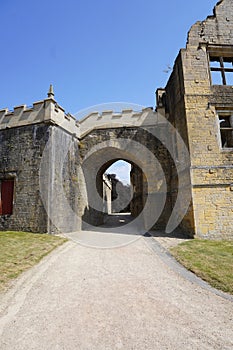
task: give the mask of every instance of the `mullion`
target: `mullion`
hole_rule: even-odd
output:
[[[226,80],[225,71],[223,57],[220,56],[219,58],[220,66],[221,70],[220,70],[221,72],[223,85],[226,85]]]

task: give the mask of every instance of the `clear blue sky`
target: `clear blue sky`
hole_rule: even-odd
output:
[[[107,169],[106,173],[111,174],[116,174],[116,177],[126,185],[126,184],[130,184],[130,176],[131,166],[128,162],[121,160],[120,160],[116,162]]]
[[[0,75],[1,79],[0,96],[0,108],[6,107],[11,108],[20,104],[31,104],[35,101],[45,98],[50,83],[54,84],[56,100],[69,112],[74,113],[81,109],[100,103],[116,101],[126,101],[147,106],[154,106],[154,92],[156,88],[166,84],[168,74],[164,72],[168,65],[172,65],[180,48],[185,47],[187,34],[192,24],[198,20],[203,20],[210,15],[217,0],[167,0],[163,1],[149,0],[68,0],[64,1],[46,0],[35,1],[29,0],[0,0],[0,11],[1,15],[0,28],[1,56]]]

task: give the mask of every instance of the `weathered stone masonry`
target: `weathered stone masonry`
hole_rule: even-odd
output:
[[[0,222],[1,228],[10,228],[13,230],[26,230],[46,232],[47,230],[45,211],[40,199],[38,172],[39,164],[44,147],[48,137],[49,129],[48,125],[29,125],[16,128],[1,130],[0,135],[0,141],[1,145],[0,152],[0,175],[1,179],[10,178],[14,177],[15,183],[15,192],[13,208],[13,215],[4,215],[0,217]]]
[[[209,16],[205,21],[194,24],[189,32],[186,49],[181,50],[176,60],[173,72],[165,89],[166,93],[167,112],[170,120],[179,131],[189,147],[191,162],[190,174],[192,185],[192,208],[184,221],[199,236],[220,237],[233,235],[232,225],[233,221],[233,193],[232,189],[233,177],[233,144],[227,148],[223,147],[221,139],[219,116],[224,115],[233,115],[233,72],[228,72],[229,82],[222,82],[220,73],[219,81],[215,82],[213,75],[219,72],[211,72],[212,60],[221,57],[225,60],[225,66],[233,68],[233,0],[219,1],[215,8],[213,16]],[[228,134],[232,139],[232,131],[228,130]],[[215,61],[216,66],[221,64]]]
[[[106,168],[119,158],[130,161],[133,166],[131,177],[133,184],[137,191],[131,204],[132,212],[135,216],[141,211],[148,196],[156,196],[156,186],[161,181],[158,167],[158,175],[153,174],[155,184],[148,189],[146,179],[140,167],[145,166],[150,175],[154,165],[145,153],[143,164],[139,164],[136,157],[137,147],[131,151],[120,144],[119,140],[123,138],[139,142],[159,159],[165,176],[166,188],[166,200],[164,209],[154,228],[164,229],[176,203],[179,184],[191,183],[184,195],[191,198],[190,206],[179,227],[191,236],[216,238],[233,237],[233,58],[233,0],[222,0],[217,3],[212,16],[207,17],[205,21],[195,23],[189,31],[186,48],[180,50],[166,87],[157,90],[157,109],[153,111],[144,131],[139,128],[148,109],[138,112],[126,110],[117,115],[110,111],[92,113],[78,122],[55,101],[53,91],[51,86],[47,99],[34,103],[32,108],[21,106],[15,107],[13,112],[6,110],[0,110],[0,187],[8,180],[14,180],[13,207],[12,213],[4,213],[1,201],[0,212],[0,229],[20,230],[55,233],[61,231],[67,232],[82,229],[82,218],[94,224],[101,224],[104,214],[91,209],[92,185],[96,182],[102,192],[102,176]],[[175,152],[177,162],[183,162],[183,154],[174,135],[166,135],[166,125],[157,121],[160,113],[179,131],[190,152],[190,163],[177,177],[177,169],[169,153],[156,138],[150,135],[155,130],[161,130],[161,134],[164,139],[168,138]],[[85,158],[93,148],[95,152],[88,163]],[[72,213],[64,209],[66,199],[72,209]],[[93,176],[95,170],[98,176],[96,181]],[[144,217],[145,228],[148,220]]]
[[[34,103],[33,108],[28,109],[24,106],[15,107],[13,113],[6,110],[0,110],[0,180],[10,179],[14,179],[13,211],[11,215],[0,215],[0,229],[22,230],[36,232],[57,232],[57,228],[53,226],[48,217],[44,204],[51,202],[50,210],[56,210],[57,219],[63,218],[65,221],[62,203],[58,201],[59,195],[54,199],[53,190],[53,184],[56,183],[56,174],[52,172],[56,164],[59,163],[59,157],[66,142],[69,143],[69,153],[66,158],[62,169],[63,173],[64,190],[71,205],[75,211],[79,197],[79,188],[77,185],[77,176],[78,148],[77,139],[75,135],[76,121],[69,115],[65,115],[64,111],[56,102],[53,97],[53,92],[48,93],[48,99]],[[41,181],[50,182],[51,193],[45,193],[47,198],[43,204],[41,197],[39,180],[41,160],[48,140],[50,140],[49,161],[46,165],[46,177]],[[68,229],[72,228],[72,219],[70,219]],[[70,147],[71,142],[74,147]]]

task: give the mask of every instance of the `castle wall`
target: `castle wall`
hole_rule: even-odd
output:
[[[4,215],[0,216],[0,230],[19,230],[37,232],[47,232],[47,216],[40,198],[39,185],[39,173],[40,161],[47,141],[49,136],[49,125],[29,125],[15,128],[0,130],[0,180],[9,179],[14,179],[13,211],[12,215]]]
[[[165,104],[166,116],[171,124],[172,124],[182,138],[189,153],[189,147],[187,126],[184,96],[183,70],[181,56],[180,52],[175,62],[174,68],[165,89]],[[172,140],[175,157],[179,163],[186,162],[186,165],[183,171],[177,174],[177,168],[173,166],[170,168],[171,172],[171,180],[170,184],[171,188],[171,205],[174,206],[176,202],[179,189],[179,184],[182,184],[183,195],[183,201],[181,201],[180,206],[190,197],[191,199],[189,207],[180,224],[180,228],[188,235],[193,236],[195,232],[194,220],[193,203],[191,196],[190,177],[190,159],[184,159],[184,155],[179,145],[176,135],[168,135]]]
[[[6,109],[0,110],[0,194],[0,230],[17,230],[54,233],[60,232],[77,231],[79,223],[77,214],[81,199],[80,190],[82,175],[79,166],[78,141],[77,136],[79,131],[75,118],[65,112],[54,99],[52,90],[46,99],[35,103],[29,108],[24,105],[15,107],[13,111]],[[13,184],[13,200],[8,209],[13,208],[11,212],[5,210],[6,202],[12,200],[4,189],[5,183],[10,180]]]
[[[78,139],[58,126],[54,125],[50,125],[50,135],[49,140],[44,151],[40,166],[40,194],[45,208],[48,215],[48,233],[65,233],[78,231],[81,225],[80,221],[82,197],[81,195],[82,177],[82,173],[80,170],[80,164],[78,144]]]
[[[191,161],[191,167],[190,171],[192,186],[192,196],[194,223],[194,230],[197,236],[219,238],[233,236],[232,226],[233,220],[233,193],[232,189],[233,175],[233,147],[224,148],[222,144],[220,130],[219,113],[225,113],[233,114],[233,80],[225,86],[223,81],[215,82],[213,72],[210,68],[213,58],[222,56],[229,68],[233,55],[233,25],[232,0],[224,0],[219,2],[215,8],[213,16],[209,16],[205,21],[194,24],[189,33],[186,49],[181,50],[172,75],[177,75],[179,81],[172,85],[172,79],[168,84],[167,89],[168,101],[171,95],[179,94],[170,90],[178,91],[183,90],[182,102],[184,107],[182,113],[182,108],[177,110],[171,102],[169,106],[169,112],[174,119],[177,127],[188,141]],[[179,74],[173,73],[179,70]]]
[[[142,210],[149,196],[154,204],[145,211],[144,224],[149,230],[153,226],[157,229],[165,229],[171,214],[172,209],[170,197],[170,169],[172,161],[168,151],[163,145],[152,133],[156,130],[160,135],[161,139],[166,140],[167,136],[166,124],[162,123],[156,124],[157,113],[152,112],[154,126],[148,126],[144,129],[135,127],[114,128],[94,129],[82,138],[79,144],[81,161],[86,179],[88,198],[87,199],[84,220],[91,224],[98,225],[102,223],[102,215],[92,208],[92,202],[94,197],[93,206],[96,206],[98,199],[94,195],[94,189],[98,182],[102,181],[102,175],[101,168],[104,172],[110,165],[109,161],[113,162],[120,159],[128,161],[140,171],[140,176],[132,170],[132,175],[136,175],[133,184],[135,188],[134,198],[131,204],[131,211],[133,216],[137,216]],[[160,208],[164,208],[159,217],[157,223],[150,226],[151,222],[155,217]],[[161,165],[161,169],[156,163],[156,158]],[[164,206],[161,204],[164,196],[165,200]],[[101,208],[102,203],[98,206]]]
[[[77,139],[57,126],[46,124],[35,124],[14,128],[0,130],[0,182],[9,179],[14,179],[13,211],[11,215],[0,215],[0,230],[19,230],[44,233],[46,232],[51,233],[77,231],[79,227],[78,218],[79,206],[81,198],[80,190],[81,176],[79,176],[79,160]]]
[[[233,209],[233,27],[232,0],[222,0],[217,3],[212,16],[207,17],[205,21],[195,23],[189,32],[186,48],[180,51],[165,89],[158,89],[157,97],[158,101],[157,112],[153,112],[150,107],[137,112],[128,109],[118,113],[110,111],[92,113],[78,122],[56,103],[51,86],[47,99],[34,103],[32,107],[16,106],[12,112],[6,109],[0,110],[0,229],[20,230],[52,233],[76,231],[82,227],[82,218],[91,224],[102,223],[103,212],[92,208],[103,208],[103,200],[99,195],[93,196],[92,192],[95,186],[102,194],[103,184],[102,171],[108,163],[122,158],[136,165],[140,171],[132,171],[132,176],[141,173],[136,182],[140,196],[134,198],[135,205],[132,211],[139,212],[143,206],[149,205],[143,220],[146,228],[151,228],[151,220],[164,203],[164,208],[153,228],[164,229],[169,221],[175,223],[182,219],[180,226],[185,232],[192,236],[216,238],[232,237]],[[180,134],[190,155],[190,160],[179,138]],[[183,216],[186,203],[190,202],[187,212]],[[174,126],[173,130],[167,120]]]

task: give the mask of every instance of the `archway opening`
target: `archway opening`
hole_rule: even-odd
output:
[[[108,206],[107,210],[108,214],[124,213],[131,214],[131,207],[130,203],[131,201],[132,191],[133,191],[131,182],[130,177],[132,166],[129,162],[122,160],[118,160],[111,165],[105,172],[103,175],[103,194],[105,202]]]
[[[103,200],[104,223],[111,226],[118,225],[125,225],[140,214],[146,201],[147,193],[147,183],[146,178],[141,169],[134,163],[125,159],[114,159],[104,164],[99,170],[97,178],[97,186],[99,194],[102,196]]]
[[[125,140],[121,145],[118,139],[113,145],[106,141],[106,145],[96,146],[84,160],[82,164],[82,168],[84,176],[85,196],[83,203],[82,230],[99,230],[100,226],[106,225],[106,219],[113,216],[107,205],[103,187],[103,180],[104,174],[109,173],[108,168],[118,161],[125,161],[129,163],[131,168],[130,175],[131,188],[130,213],[130,219],[124,222],[127,224],[132,220],[132,224],[126,227],[135,232],[144,232],[145,228],[149,227],[148,224],[152,227],[150,223],[153,220],[150,214],[153,205],[150,204],[154,197],[149,193],[149,182],[152,182],[155,167],[151,166],[148,169],[148,153],[144,147],[143,151],[147,152],[146,155],[139,155],[138,143],[131,141],[129,146]],[[124,225],[121,217],[119,222],[107,225],[108,228],[113,227],[118,229],[118,233],[121,231],[120,226]],[[115,211],[125,211],[126,205],[120,209]],[[153,190],[152,186],[151,184],[150,187]],[[118,213],[122,215],[125,213]]]

